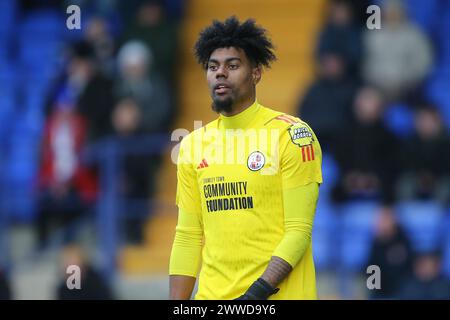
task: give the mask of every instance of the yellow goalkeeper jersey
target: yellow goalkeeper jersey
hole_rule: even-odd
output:
[[[178,163],[176,204],[187,212],[199,215],[203,231],[204,239],[201,268],[199,272],[197,299],[233,299],[241,295],[265,270],[273,253],[284,235],[283,190],[293,188],[313,182],[322,183],[321,164],[322,153],[318,140],[311,128],[298,118],[265,107],[256,102],[241,113],[231,117],[220,116],[215,120],[187,135],[180,144]],[[311,243],[302,258],[285,280],[279,286],[280,291],[268,299],[315,299],[317,294]]]

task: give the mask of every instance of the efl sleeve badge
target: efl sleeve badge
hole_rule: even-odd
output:
[[[293,125],[288,129],[292,142],[295,144],[300,146],[301,147],[305,146],[310,145],[313,143],[314,139],[313,135],[311,131],[305,124],[301,123],[297,123]]]

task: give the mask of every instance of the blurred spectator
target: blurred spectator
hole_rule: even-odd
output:
[[[3,271],[3,270],[0,269],[0,300],[11,300],[12,298],[10,286],[8,279]]]
[[[366,12],[368,7],[374,3],[374,1],[372,0],[343,0],[351,10],[353,13],[355,23],[361,28],[366,28],[368,14]]]
[[[110,76],[113,74],[114,70],[115,61],[114,54],[115,47],[114,40],[110,33],[108,29],[107,22],[103,18],[99,17],[91,18],[87,24],[86,31],[86,40],[93,48],[96,60],[96,62],[99,66],[99,70],[103,73]]]
[[[445,203],[448,199],[449,192],[450,158],[450,143],[444,127],[442,118],[437,109],[431,106],[424,106],[415,112],[415,135],[404,143],[402,155],[402,177],[399,183],[399,197],[403,199],[429,199],[440,200]]]
[[[151,53],[144,43],[137,41],[130,41],[121,48],[118,54],[118,58],[119,76],[115,85],[115,93],[118,98],[132,97],[137,103],[140,109],[140,114],[139,129],[143,132],[155,133],[156,132],[166,132],[168,129],[171,112],[170,95],[168,86],[164,79],[154,72]]]
[[[413,275],[407,280],[399,291],[396,297],[397,299],[427,300],[450,299],[450,284],[447,279],[443,276],[441,266],[441,258],[438,253],[432,252],[428,253],[425,253],[418,256],[414,259],[413,270]]]
[[[86,127],[84,119],[75,112],[73,106],[65,101],[59,101],[55,109],[46,121],[42,146],[42,153],[41,168],[39,176],[39,197],[37,227],[39,246],[43,247],[46,243],[50,227],[53,223],[67,225],[85,213],[96,197],[96,182],[95,178],[88,168],[80,161],[81,153],[85,145],[86,133]],[[70,241],[71,234],[67,231],[65,240]]]
[[[112,126],[110,121],[113,105],[113,81],[99,70],[96,65],[94,48],[89,42],[82,40],[73,44],[69,51],[67,67],[56,80],[47,97],[46,108],[47,115],[50,113],[57,98],[60,92],[64,91],[76,101],[77,111],[84,117],[87,122],[87,136],[89,141],[94,141],[112,133]]]
[[[303,120],[307,122],[316,132],[324,149],[328,150],[335,140],[348,125],[351,117],[351,105],[356,89],[356,84],[346,76],[346,66],[345,62],[340,54],[333,52],[323,52],[319,59],[319,70],[318,78],[310,87],[298,107],[298,113]]]
[[[112,128],[110,120],[113,106],[113,81],[103,74],[96,68],[94,57],[94,51],[91,45],[87,42],[81,41],[74,46],[73,55],[69,63],[67,84],[77,93],[77,102],[78,110],[87,121],[88,135],[90,141],[96,140],[112,133]]]
[[[154,67],[156,72],[167,79],[172,83],[173,77],[173,68],[177,51],[177,29],[175,24],[166,19],[165,10],[160,1],[156,0],[145,0],[138,9],[134,23],[125,30],[124,37],[124,41],[133,40],[139,40],[144,42],[153,52]]]
[[[319,56],[330,51],[339,52],[344,60],[344,62],[347,67],[347,72],[353,76],[357,76],[358,75],[360,59],[362,54],[362,42],[360,29],[354,20],[354,14],[349,1],[343,0],[332,0],[328,10],[328,16],[326,24],[320,35],[318,46],[318,52]]]
[[[57,287],[56,295],[58,300],[105,300],[114,299],[114,295],[109,285],[101,275],[89,262],[85,253],[80,247],[74,245],[64,248],[61,260],[62,277]],[[80,280],[81,288],[79,289],[69,289],[67,286],[67,279],[70,275],[66,274],[67,267],[72,265],[79,266],[81,273]]]
[[[154,181],[157,181],[155,176],[160,162],[160,156],[151,156],[132,153],[124,155],[122,170],[119,174],[120,179],[119,192],[124,200],[126,216],[125,231],[127,243],[138,244],[144,240],[144,229],[146,220],[150,210],[148,200],[153,194]],[[141,117],[141,109],[134,99],[128,98],[119,101],[114,110],[113,115],[113,124],[117,141],[125,151],[128,147],[139,143],[139,138],[142,137],[142,130],[139,125]]]
[[[405,17],[404,9],[400,1],[394,0],[384,2],[382,17],[382,28],[379,30],[366,30],[364,38],[366,54],[363,73],[364,79],[369,83],[381,89],[386,98],[391,101],[412,93],[421,83],[429,72],[432,65],[432,52],[430,43],[423,33]]]
[[[363,87],[357,94],[353,105],[354,123],[343,130],[334,132],[338,139],[333,151],[342,171],[342,177],[335,189],[334,195],[336,201],[343,201],[355,199],[369,199],[376,200],[381,199],[384,203],[389,204],[394,200],[394,191],[392,187],[397,175],[398,161],[397,151],[398,147],[395,136],[387,130],[382,121],[383,107],[382,97],[376,89],[369,87]]]
[[[397,292],[405,277],[410,276],[412,267],[412,254],[410,242],[402,228],[398,223],[392,208],[388,207],[383,207],[379,215],[375,228],[375,237],[371,248],[371,252],[369,260],[369,265],[377,265],[381,271],[381,289],[374,290],[370,290],[369,295],[370,299],[389,299],[394,298],[395,293]]]

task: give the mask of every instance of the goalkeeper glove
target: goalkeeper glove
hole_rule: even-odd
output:
[[[266,300],[269,296],[278,292],[280,290],[277,288],[273,288],[271,285],[261,278],[258,278],[249,288],[244,294],[234,300]]]

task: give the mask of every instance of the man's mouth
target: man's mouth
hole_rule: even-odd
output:
[[[215,93],[220,95],[229,92],[230,88],[227,85],[223,84],[219,84],[214,87],[214,91]]]

